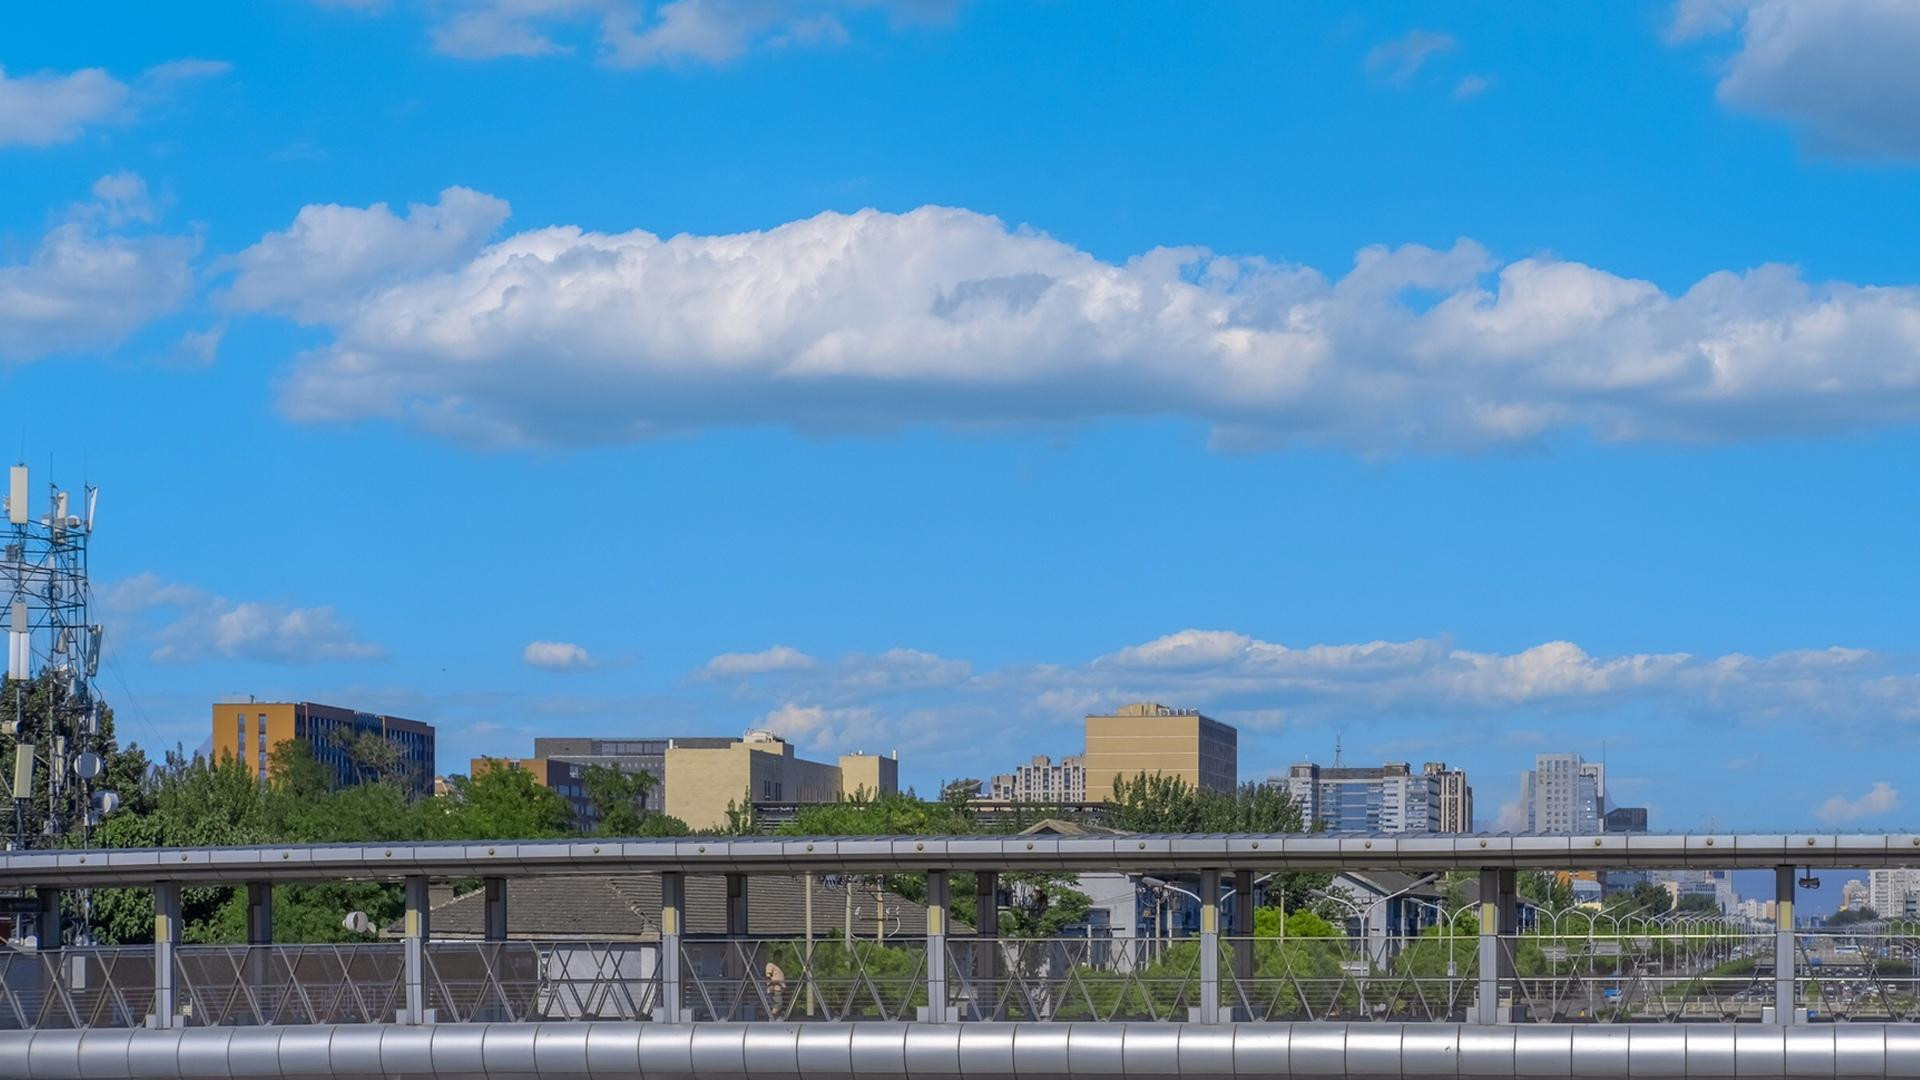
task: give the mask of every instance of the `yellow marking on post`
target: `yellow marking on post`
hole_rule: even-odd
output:
[[[945,910],[937,906],[928,908],[927,915],[928,935],[939,935],[945,933]]]
[[[1218,930],[1218,908],[1213,905],[1203,905],[1201,909],[1201,933],[1216,934]]]
[[[666,934],[679,934],[679,912],[677,908],[668,907],[662,909],[661,924],[661,933]]]

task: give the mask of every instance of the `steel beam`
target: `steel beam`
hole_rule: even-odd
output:
[[[1603,869],[1828,867],[1865,868],[1920,865],[1920,834],[1797,833],[1754,835],[1432,836],[1309,834],[1029,837],[717,837],[574,841],[500,841],[111,850],[40,849],[0,853],[0,887],[143,887],[158,879],[197,885],[352,880],[399,881],[414,875],[442,879],[643,872],[916,874],[931,871],[1170,873],[1205,870],[1275,872],[1302,870],[1387,869],[1421,873],[1458,869]]]

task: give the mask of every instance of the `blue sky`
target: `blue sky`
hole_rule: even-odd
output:
[[[1882,0],[1695,0],[1642,4],[1089,4],[1000,0],[449,0],[48,6],[9,13],[0,65],[0,449],[105,492],[94,564],[113,645],[104,687],[142,744],[200,743],[216,696],[298,697],[400,712],[440,724],[443,766],[528,751],[533,733],[720,733],[772,725],[815,753],[895,750],[919,787],[1077,749],[1082,712],[1146,697],[1238,723],[1244,776],[1302,759],[1445,760],[1468,768],[1489,825],[1537,751],[1606,755],[1617,801],[1652,805],[1656,827],[1893,827],[1920,796],[1895,763],[1914,749],[1920,664],[1912,554],[1920,537],[1920,197],[1920,10]]]

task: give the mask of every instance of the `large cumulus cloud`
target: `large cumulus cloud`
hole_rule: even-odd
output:
[[[1162,416],[1201,420],[1229,441],[1323,441],[1368,451],[1525,443],[1567,428],[1609,439],[1709,440],[1911,423],[1920,418],[1920,288],[1809,282],[1785,265],[1713,273],[1681,292],[1550,255],[1500,261],[1469,239],[1446,247],[1365,248],[1341,276],[1264,258],[1165,247],[1113,262],[1026,227],[958,208],[826,213],[756,233],[664,236],[552,226],[490,239],[506,213],[500,200],[452,188],[435,204],[410,209],[315,207],[238,257],[230,302],[327,328],[332,341],[302,358],[283,385],[283,408],[303,421],[389,418],[468,438],[510,443],[614,442],[709,425],[773,423],[814,430],[881,429],[924,421],[967,423]]]

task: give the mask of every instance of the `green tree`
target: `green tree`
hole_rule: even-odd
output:
[[[651,773],[641,771],[630,774],[610,766],[596,764],[588,767],[582,777],[582,784],[598,819],[599,834],[611,836],[641,836],[648,814],[647,801],[655,786],[655,779]]]
[[[1617,917],[1635,916],[1640,917],[1664,914],[1672,910],[1674,905],[1673,895],[1660,885],[1650,882],[1640,882],[1627,891],[1617,893],[1605,901],[1605,910]]]
[[[1840,910],[1826,920],[1826,925],[1832,927],[1844,926],[1877,921],[1880,917],[1876,911],[1869,907]]]
[[[1545,871],[1529,870],[1521,873],[1516,880],[1516,890],[1521,897],[1549,911],[1562,911],[1572,906],[1573,901],[1571,883],[1562,884],[1557,875]]]
[[[1282,790],[1267,784],[1246,783],[1230,793],[1201,790],[1177,776],[1141,772],[1132,778],[1117,778],[1108,807],[1107,825],[1124,831],[1147,833],[1211,832],[1268,833],[1297,833],[1306,831],[1300,810]]]
[[[1695,893],[1691,893],[1680,897],[1675,909],[1680,912],[1711,914],[1719,913],[1720,909],[1718,902],[1713,896]]]
[[[803,806],[793,820],[773,830],[780,835],[803,836],[957,835],[976,832],[973,821],[965,812],[947,803],[926,803],[905,793],[873,797],[864,795],[834,803]]]
[[[229,756],[216,763],[170,751],[148,790],[146,812],[111,815],[95,834],[95,842],[107,847],[132,848],[258,844],[273,840],[265,789],[245,765]],[[153,910],[150,891],[106,889],[93,893],[93,915],[96,933],[105,944],[151,941]],[[189,925],[210,920],[234,891],[227,888],[189,888],[182,891],[182,915]]]
[[[527,770],[497,762],[476,771],[474,776],[449,776],[450,796],[429,800],[420,807],[424,822],[417,835],[437,839],[544,839],[572,834],[573,812],[565,798],[537,782]]]
[[[80,712],[83,703],[65,679],[47,671],[28,680],[12,680],[0,675],[0,720],[7,722],[0,729],[0,770],[10,783],[19,744],[30,741],[43,765],[36,769],[32,801],[27,810],[28,820],[36,823],[50,818],[63,822],[63,832],[52,841],[57,845],[78,846],[91,835],[86,793],[111,791],[119,796],[126,810],[140,809],[150,763],[138,745],[121,748],[117,742],[114,710],[97,700],[100,733],[94,746],[102,757],[102,773],[84,788],[72,778],[70,756],[63,784],[51,784],[43,766],[48,752],[48,718],[57,715],[70,717]]]

